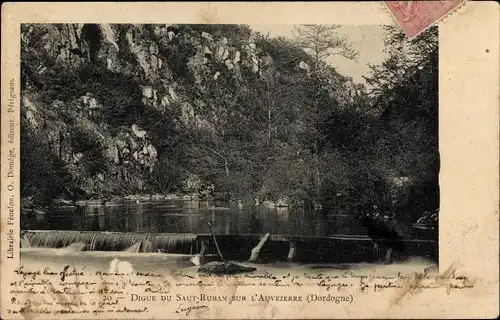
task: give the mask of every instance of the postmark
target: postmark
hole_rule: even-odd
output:
[[[466,0],[447,0],[443,1],[386,1],[386,4],[403,30],[407,37],[411,38],[418,35],[433,25],[441,20],[460,7],[465,4]]]

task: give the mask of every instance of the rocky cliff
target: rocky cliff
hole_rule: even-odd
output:
[[[22,25],[22,110],[24,130],[30,134],[40,136],[53,158],[57,159],[76,188],[87,194],[107,192],[114,194],[141,191],[162,183],[162,179],[174,180],[171,175],[153,178],[155,184],[149,181],[157,165],[163,158],[171,160],[166,154],[176,152],[177,161],[186,149],[178,146],[186,142],[179,132],[187,128],[208,136],[217,136],[222,117],[214,105],[214,95],[235,85],[247,88],[276,73],[277,67],[270,52],[265,52],[250,29],[239,26],[134,25],[82,24]],[[329,93],[348,100],[350,94],[340,93],[339,88],[346,80],[332,71],[333,75],[324,75]],[[309,65],[304,61],[294,61],[287,72],[310,76]],[[163,182],[165,189],[176,188]],[[160,168],[167,171],[173,168]]]

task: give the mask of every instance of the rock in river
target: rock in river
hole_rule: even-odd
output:
[[[212,261],[201,266],[198,270],[199,273],[214,274],[220,275],[225,274],[235,274],[239,273],[252,272],[257,269],[254,267],[247,266],[232,262],[227,262],[229,261],[224,262]]]

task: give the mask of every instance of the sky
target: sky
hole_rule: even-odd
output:
[[[386,56],[384,52],[384,32],[382,26],[372,25],[358,26],[344,25],[337,29],[339,35],[347,37],[350,41],[353,47],[359,54],[358,61],[354,61],[338,56],[329,57],[327,60],[341,75],[352,77],[354,82],[359,83],[365,83],[363,76],[369,75],[369,71],[368,64],[379,64],[384,60]],[[248,25],[252,30],[257,31],[263,34],[268,34],[272,37],[284,37],[289,38],[293,37],[294,25]]]

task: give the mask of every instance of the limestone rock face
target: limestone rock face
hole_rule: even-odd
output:
[[[208,136],[216,135],[218,119],[207,111],[214,109],[214,92],[227,86],[229,81],[246,86],[275,66],[273,60],[263,52],[251,35],[235,36],[180,25],[92,24],[23,24],[21,29],[22,67],[25,72],[21,97],[23,123],[35,134],[40,135],[57,161],[61,161],[77,186],[89,193],[99,193],[105,190],[136,188],[146,185],[145,177],[156,169],[160,159],[169,153],[168,146],[162,146],[163,141],[169,139],[163,129],[166,124],[158,123],[157,115],[170,120],[177,128],[196,129]]]

